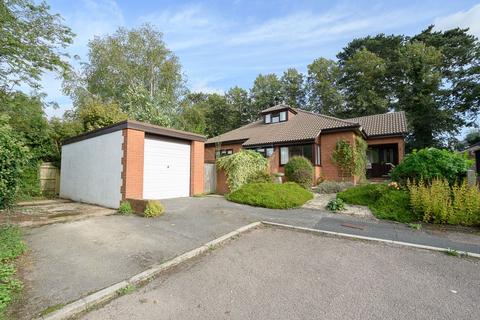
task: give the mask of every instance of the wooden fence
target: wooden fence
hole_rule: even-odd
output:
[[[43,194],[54,195],[58,195],[60,187],[60,169],[56,167],[50,162],[45,162],[40,165],[39,173],[40,187]]]
[[[213,163],[205,163],[204,166],[204,192],[207,193],[212,193],[216,192],[216,178],[217,180],[216,173],[216,165]]]

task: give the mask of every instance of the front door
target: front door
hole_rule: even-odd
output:
[[[388,178],[389,174],[393,167],[398,164],[398,144],[389,144],[387,145],[378,145],[370,146],[367,150],[367,178]]]

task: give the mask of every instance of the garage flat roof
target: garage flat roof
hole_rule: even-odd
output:
[[[62,141],[62,145],[65,145],[84,140],[121,130],[126,129],[131,129],[145,132],[146,133],[163,136],[181,139],[191,141],[206,141],[206,137],[202,135],[184,131],[154,125],[137,121],[131,120],[126,120],[121,122],[97,129],[66,139]]]

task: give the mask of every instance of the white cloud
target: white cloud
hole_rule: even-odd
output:
[[[192,81],[191,89],[189,89],[193,92],[199,92],[212,94],[213,93],[220,94],[220,95],[224,94],[224,90],[220,89],[221,88],[216,88],[210,85],[211,80],[209,79],[202,79],[198,80]]]
[[[82,54],[86,53],[88,41],[92,39],[96,36],[101,36],[115,31],[120,26],[124,25],[124,18],[121,10],[115,0],[102,0],[98,1],[88,0],[83,0],[75,4],[75,10],[64,15],[67,23],[72,29],[76,36],[71,50],[78,54]]]
[[[468,10],[464,11],[460,11],[456,13],[446,16],[434,19],[435,29],[440,30],[445,30],[457,27],[466,28],[470,28],[470,33],[480,38],[480,4],[477,4]]]

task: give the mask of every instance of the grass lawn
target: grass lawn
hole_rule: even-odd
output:
[[[26,251],[26,245],[21,241],[22,236],[21,231],[17,226],[0,226],[0,319],[5,319],[5,311],[7,307],[13,300],[16,294],[18,294],[22,288],[22,284],[19,280],[15,279],[16,269],[12,261]]]
[[[302,205],[313,198],[313,194],[295,183],[290,182],[282,184],[266,183],[258,183],[246,184],[239,189],[227,195],[226,198],[231,201],[254,206],[276,209],[284,209],[298,207]]]
[[[410,206],[410,200],[409,193],[406,191],[393,189],[384,184],[367,184],[353,187],[337,194],[337,197],[350,204],[367,206],[377,218],[396,221],[404,223],[408,223],[418,221],[420,220],[413,211]]]

